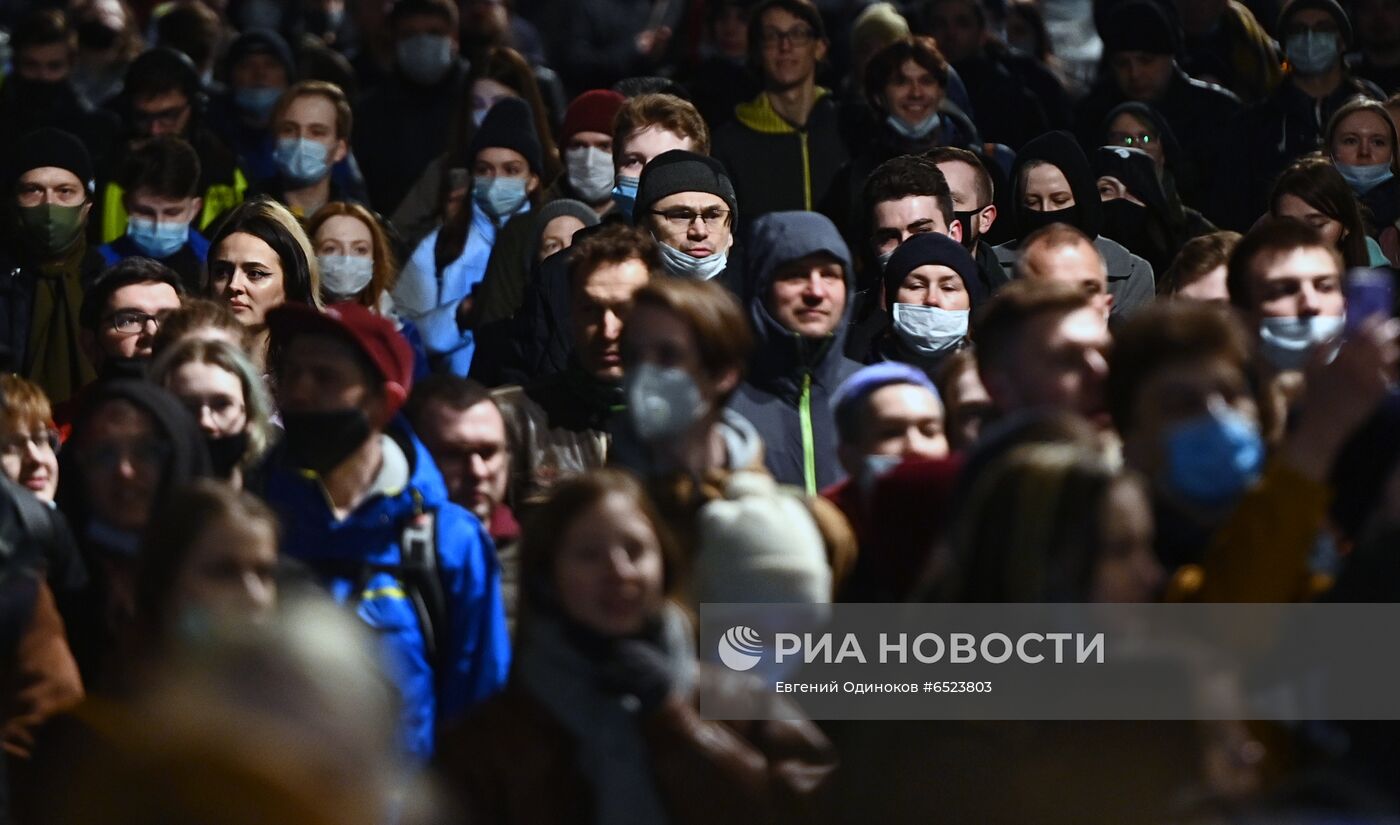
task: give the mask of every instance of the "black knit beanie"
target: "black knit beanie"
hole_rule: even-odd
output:
[[[737,221],[737,199],[733,185],[723,164],[714,158],[683,150],[670,150],[652,159],[644,168],[639,180],[633,218],[646,214],[655,203],[668,196],[683,192],[706,192],[717,196],[724,200],[731,210],[731,222]]]
[[[537,175],[543,175],[542,149],[529,105],[521,98],[504,98],[493,105],[473,137],[469,150],[469,158],[473,161],[482,149],[493,147],[507,148],[516,151],[525,158],[531,171]]]

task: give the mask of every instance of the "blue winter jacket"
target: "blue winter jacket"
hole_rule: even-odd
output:
[[[416,611],[405,595],[403,583],[390,573],[375,573],[361,592],[356,615],[380,636],[385,646],[386,669],[399,688],[403,699],[401,730],[407,754],[425,761],[433,754],[436,730],[468,707],[498,692],[506,683],[510,657],[510,645],[501,596],[499,569],[492,541],[474,514],[448,501],[444,481],[428,453],[401,416],[391,424],[389,434],[404,451],[411,465],[410,484],[396,495],[370,497],[343,521],[336,522],[321,484],[311,475],[279,465],[269,469],[265,497],[277,509],[284,532],[282,551],[308,565],[338,602],[350,600],[355,578],[344,569],[357,563],[398,564],[404,527],[420,505],[436,513],[438,565],[447,604],[449,630],[438,656],[443,672],[433,673]]]

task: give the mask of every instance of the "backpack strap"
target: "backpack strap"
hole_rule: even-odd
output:
[[[413,490],[414,511],[404,524],[401,537],[401,577],[407,596],[418,614],[427,657],[436,674],[441,674],[440,665],[450,634],[447,600],[439,568],[439,523],[437,510],[426,506],[419,491]]]

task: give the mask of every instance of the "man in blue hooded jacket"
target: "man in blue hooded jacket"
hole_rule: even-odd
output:
[[[401,731],[407,752],[424,761],[433,754],[436,730],[469,706],[497,692],[507,680],[509,643],[500,590],[499,569],[491,540],[475,516],[448,500],[445,483],[429,454],[398,413],[407,396],[413,373],[413,352],[391,324],[357,304],[332,305],[323,314],[303,305],[286,305],[268,314],[276,362],[278,399],[287,436],[268,473],[265,498],[278,510],[283,529],[283,552],[305,563],[337,600],[350,606],[384,641],[387,672],[399,688],[403,701]]]
[[[837,456],[838,438],[829,399],[841,383],[861,366],[843,355],[854,288],[851,255],[836,226],[826,217],[812,212],[777,212],[759,218],[752,231],[750,261],[750,319],[758,339],[746,378],[729,405],[757,428],[765,443],[765,466],[779,482],[803,487],[811,495],[845,477]]]

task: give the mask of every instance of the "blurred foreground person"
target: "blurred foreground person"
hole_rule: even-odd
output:
[[[616,471],[601,471],[561,484],[527,527],[522,548],[524,609],[519,657],[509,687],[446,737],[442,762],[447,782],[460,791],[473,823],[741,823],[810,822],[819,812],[835,758],[821,732],[806,721],[724,723],[700,719],[695,708],[696,684],[714,679],[715,688],[740,693],[754,690],[753,702],[769,702],[744,677],[697,663],[690,622],[673,602],[680,570],[679,549],[636,480]]]

